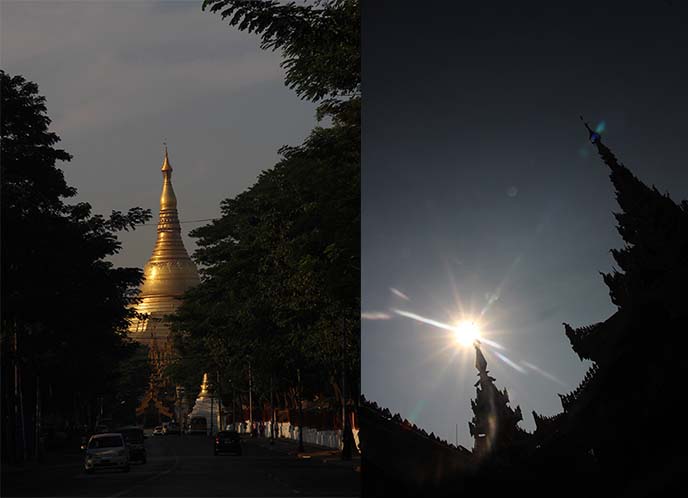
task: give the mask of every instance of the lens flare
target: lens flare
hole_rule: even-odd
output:
[[[465,320],[455,325],[453,332],[455,341],[464,346],[470,346],[480,339],[479,326],[473,321],[469,320]]]
[[[392,318],[390,314],[382,312],[369,311],[365,312],[361,312],[361,318],[365,320],[388,320]]]
[[[402,299],[408,301],[410,301],[410,298],[405,294],[396,288],[390,287],[389,289],[393,294]]]
[[[511,367],[521,373],[525,374],[526,370],[522,367],[504,355],[496,351],[494,353],[498,358]]]
[[[431,319],[424,317],[414,313],[402,310],[394,309],[392,311],[397,314],[401,316],[434,326],[438,328],[449,330],[454,330],[454,327],[444,323]]]
[[[478,342],[483,346],[488,346],[502,362],[524,375],[528,373],[524,367],[536,372],[550,380],[564,386],[566,385],[560,379],[529,362],[523,361],[519,364],[509,358],[504,354],[500,353],[496,350],[506,351],[506,348],[500,344],[490,339],[481,336],[481,327],[477,321],[470,319],[465,319],[454,325],[442,322],[408,311],[396,309],[391,309],[390,312],[400,316],[433,326],[450,332],[451,341],[455,344],[465,347],[469,347]],[[388,319],[381,316],[385,313],[369,312],[363,314],[362,318],[373,319]],[[446,348],[453,348],[449,344]],[[483,312],[478,316],[482,318]],[[455,348],[455,353],[459,352]]]

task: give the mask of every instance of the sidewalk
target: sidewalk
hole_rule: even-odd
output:
[[[247,438],[247,440],[259,445],[264,448],[289,455],[299,459],[315,459],[327,464],[345,467],[351,467],[355,472],[360,472],[361,457],[358,455],[352,456],[352,460],[342,460],[341,455],[341,450],[329,448],[312,444],[304,443],[304,452],[298,452],[298,441],[285,438],[276,438],[273,445],[269,437],[259,437],[257,438]]]

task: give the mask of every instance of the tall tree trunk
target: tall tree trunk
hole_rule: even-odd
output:
[[[25,418],[23,398],[23,389],[22,385],[23,381],[23,376],[17,362],[17,371],[16,375],[17,383],[19,407],[20,444],[20,461],[25,462],[27,459],[27,452],[26,435]]]
[[[223,430],[223,426],[222,401],[222,396],[220,378],[219,368],[216,375],[217,385],[216,389],[218,401],[218,431]]]
[[[248,367],[249,387],[249,430],[252,436],[253,434],[253,422],[252,401],[252,377],[251,366],[250,361]]]
[[[234,384],[232,381],[232,421],[233,427],[236,431],[236,415],[235,411],[236,399],[236,394]]]
[[[41,403],[40,380],[40,376],[36,375],[35,382],[36,380],[36,402],[35,425],[35,452],[36,460],[42,460],[41,435]]]
[[[352,458],[353,444],[353,437],[352,430],[348,416],[346,406],[346,374],[344,368],[342,371],[342,425],[343,423],[342,432],[342,460],[349,460]]]

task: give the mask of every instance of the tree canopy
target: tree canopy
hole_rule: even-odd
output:
[[[347,97],[360,92],[361,79],[360,64],[360,8],[357,0],[318,0],[309,5],[297,5],[293,2],[285,3],[274,0],[259,1],[245,0],[204,0],[203,8],[219,14],[237,29],[260,35],[262,49],[281,50],[284,59],[281,65],[286,71],[285,84],[294,90],[301,97],[315,102],[324,98]]]
[[[125,213],[113,211],[108,218],[92,213],[90,205],[84,202],[69,204],[65,201],[76,194],[76,189],[67,184],[57,162],[68,162],[73,156],[55,146],[61,139],[49,129],[51,121],[47,114],[45,98],[38,93],[38,86],[20,76],[11,76],[0,70],[2,105],[0,158],[2,182],[2,328],[3,360],[15,360],[34,376],[43,378],[54,402],[73,410],[73,394],[79,390],[85,399],[107,391],[116,381],[116,364],[136,348],[125,343],[125,333],[142,275],[139,268],[116,268],[106,258],[121,250],[116,232],[131,229],[151,218],[150,211],[134,207]]]
[[[245,366],[250,359],[255,383],[274,381],[284,390],[297,384],[297,369],[307,392],[325,392],[330,386],[340,389],[338,378],[345,371],[356,395],[360,378],[360,102],[359,7],[356,1],[317,2],[306,6],[274,2],[208,1],[203,6],[227,19],[236,28],[261,35],[262,48],[283,51],[286,82],[300,97],[319,102],[319,118],[328,115],[332,118],[330,127],[316,127],[302,145],[282,148],[279,164],[261,174],[254,186],[236,197],[221,202],[222,217],[190,233],[199,239],[195,259],[201,264],[202,283],[187,294],[176,315],[175,334],[180,358],[172,369],[178,379],[197,391],[199,370],[211,367],[223,373],[225,382],[245,374]]]
[[[273,169],[262,174],[252,189],[222,203],[222,217],[211,224],[195,230],[192,235],[199,238],[196,259],[202,264],[203,283],[188,293],[178,313],[179,329],[205,341],[210,357],[218,354],[235,358],[252,357],[256,367],[266,362],[266,369],[281,364],[286,371],[301,365],[302,370],[328,371],[334,366],[340,370],[343,354],[349,370],[353,372],[358,368],[359,272],[359,153],[350,149],[349,128],[317,129],[303,146],[284,150],[284,159]]]

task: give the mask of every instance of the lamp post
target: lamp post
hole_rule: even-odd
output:
[[[175,397],[176,417],[177,423],[180,423],[181,415],[180,417],[181,411],[181,386],[177,385],[175,389]]]
[[[210,423],[209,434],[212,438],[214,429],[213,423],[214,421],[214,413],[213,415],[214,407],[214,396],[211,390],[211,397],[210,418]]]
[[[235,395],[235,389],[234,384],[232,380],[230,380],[230,382],[232,386],[232,426],[233,430],[237,430],[236,423],[236,417],[235,406],[236,402]]]
[[[346,333],[342,330],[341,336],[342,338],[342,380],[341,389],[342,405],[341,409],[342,423],[342,449],[341,456],[342,460],[351,460],[353,449],[353,436],[347,413],[347,397],[346,374],[346,351],[347,353]]]
[[[216,377],[217,381],[216,386],[216,392],[218,400],[218,422],[217,426],[219,431],[223,430],[222,427],[223,427],[222,400],[220,380],[220,373],[218,368]]]
[[[270,381],[270,405],[271,413],[270,436],[270,444],[274,446],[275,434],[275,410],[274,406],[273,387],[273,377],[271,374]]]
[[[253,423],[252,400],[252,378],[251,365],[250,360],[248,364],[249,390],[249,398],[248,396],[249,402],[249,432],[253,437]]]
[[[177,417],[177,423],[180,428],[180,433],[184,434],[183,433],[183,400],[185,393],[185,387],[177,385],[176,388],[176,395]]]
[[[297,369],[298,388],[299,420],[299,441],[298,450],[300,453],[304,453],[303,436],[303,414],[302,391],[301,376],[300,369]]]

